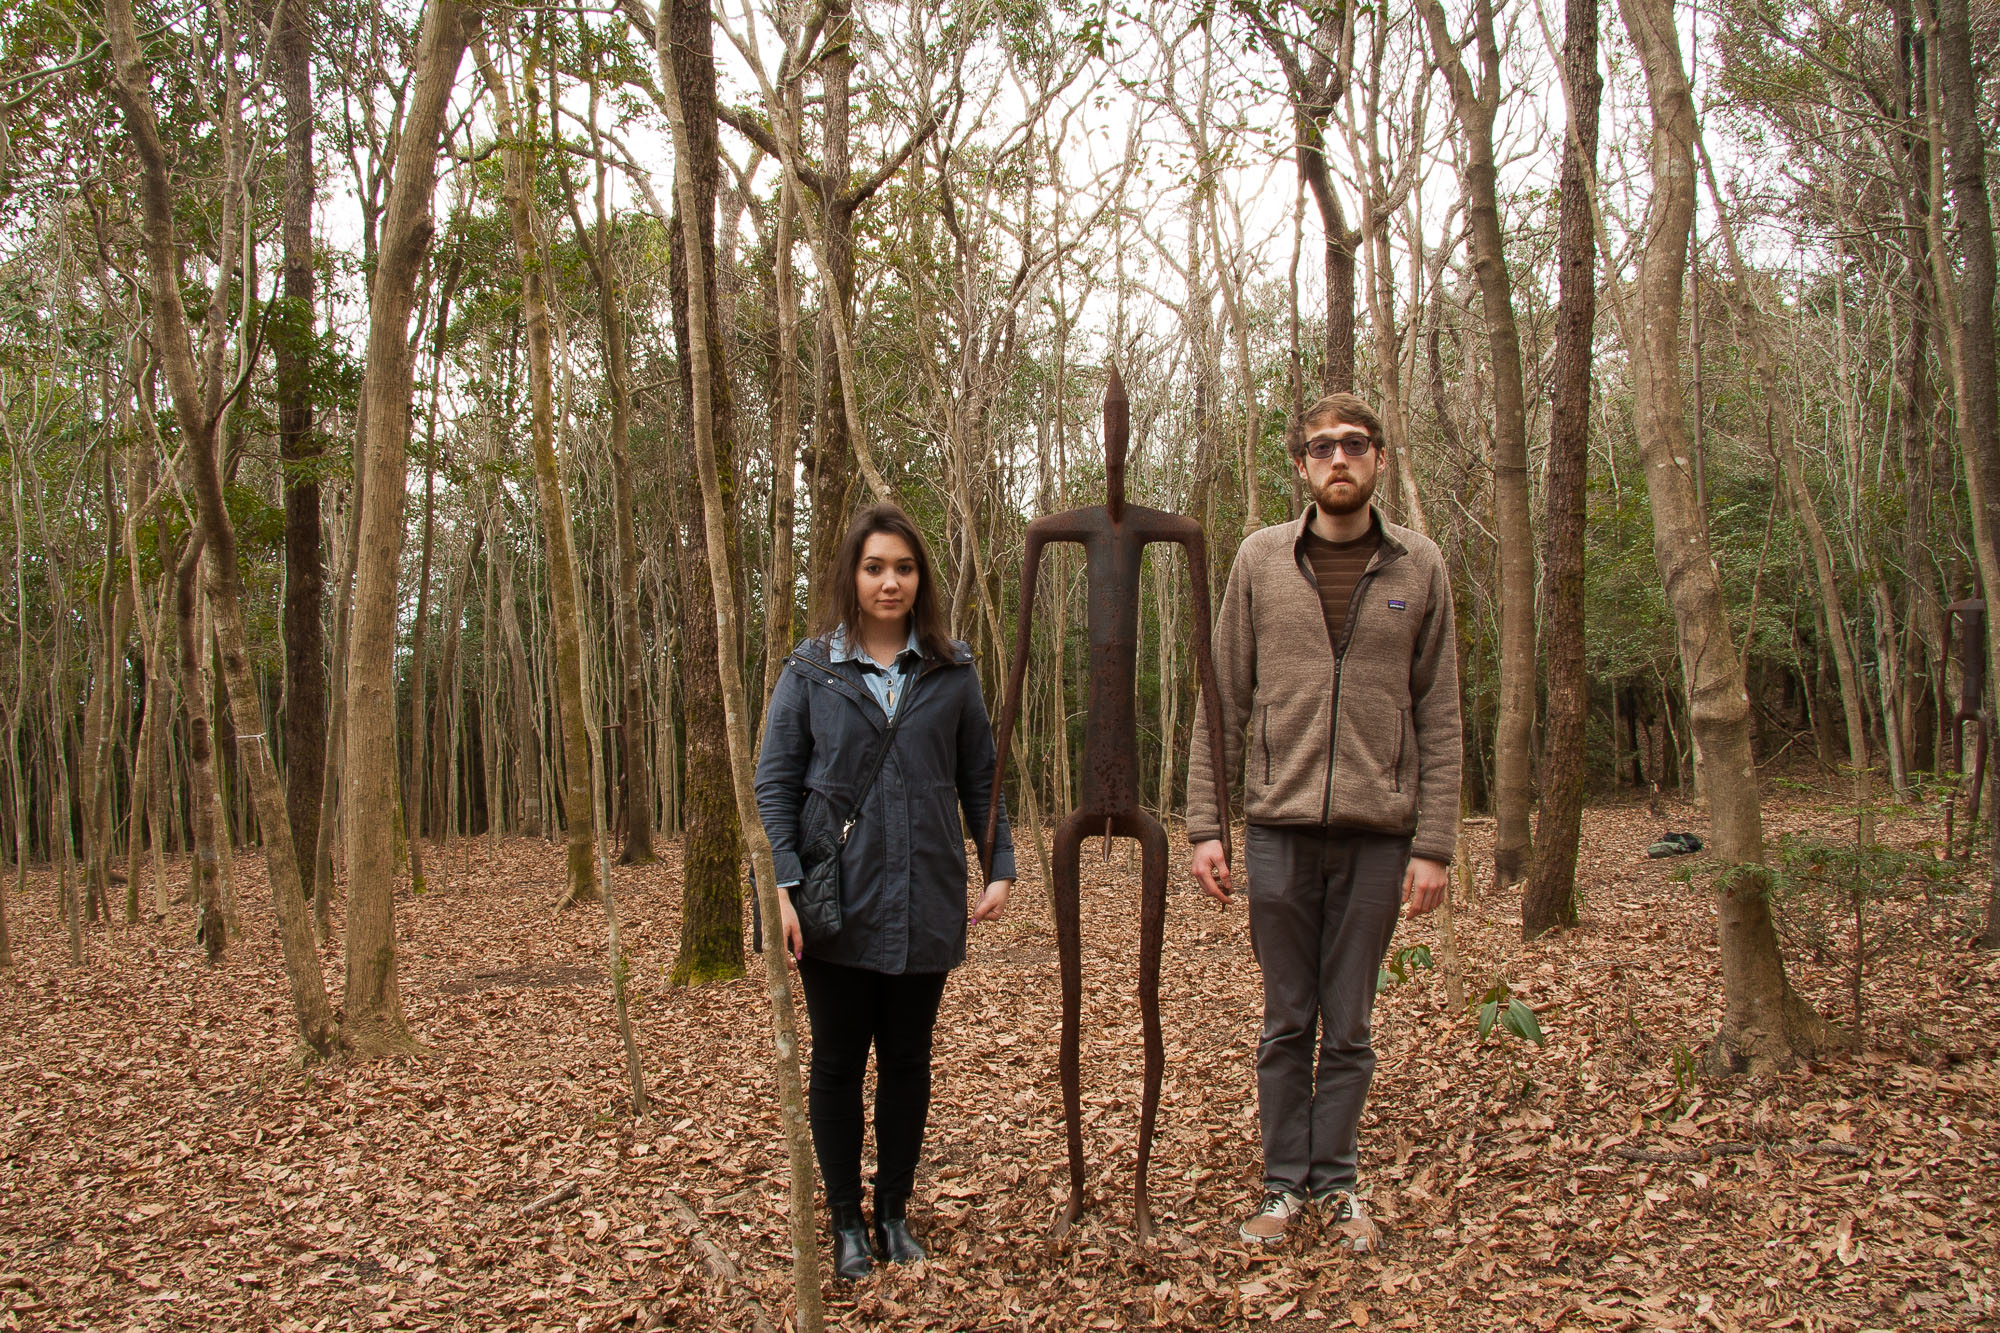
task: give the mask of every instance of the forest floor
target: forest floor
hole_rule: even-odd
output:
[[[1500,979],[1535,1011],[1547,1045],[1537,1048],[1446,1004],[1442,971],[1420,969],[1382,994],[1375,1022],[1380,1062],[1362,1135],[1363,1176],[1386,1248],[1359,1258],[1315,1224],[1268,1251],[1237,1238],[1260,1181],[1253,1070],[1260,1001],[1244,906],[1208,903],[1175,864],[1162,986],[1168,1061],[1152,1175],[1157,1240],[1140,1245],[1131,1226],[1141,1044],[1136,992],[1136,857],[1127,843],[1085,860],[1084,1116],[1093,1208],[1061,1243],[1047,1237],[1067,1188],[1056,1064],[1059,993],[1047,898],[1029,871],[1002,924],[979,927],[940,1017],[934,1112],[912,1220],[934,1257],[827,1293],[832,1325],[929,1329],[1192,1327],[1608,1330],[2000,1328],[2000,962],[1965,947],[1985,894],[1905,895],[1870,927],[1884,948],[1865,984],[1869,1042],[1790,1075],[1696,1082],[1690,1062],[1719,1023],[1721,989],[1704,857],[1647,861],[1643,849],[1666,829],[1703,829],[1693,812],[1607,804],[1586,814],[1581,927],[1535,945],[1520,944],[1516,896],[1483,889],[1456,909],[1458,952],[1474,1000]],[[260,858],[237,861],[247,932],[217,969],[203,964],[186,918],[90,931],[85,967],[71,968],[46,874],[7,904],[19,965],[0,979],[0,1329],[784,1328],[790,1288],[784,1170],[763,979],[668,989],[678,921],[678,855],[615,873],[653,1114],[631,1119],[597,910],[555,914],[563,852],[539,841],[433,849],[433,892],[399,902],[401,992],[423,1054],[368,1064],[300,1065]],[[1841,955],[1794,941],[1791,978],[1830,1019],[1852,1019]],[[1850,836],[1833,802],[1796,789],[1766,804],[1770,828]],[[1928,813],[1883,817],[1884,840],[1917,848],[1941,832]],[[1401,927],[1395,944],[1441,950],[1436,914]],[[1473,864],[1483,866],[1490,825],[1472,827]],[[340,994],[338,946],[324,951],[331,993]]]

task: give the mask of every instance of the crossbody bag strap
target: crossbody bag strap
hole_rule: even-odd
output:
[[[891,717],[887,728],[876,748],[873,758],[868,766],[867,776],[859,787],[854,809],[841,821],[838,842],[843,848],[849,832],[860,816],[861,801],[872,788],[878,776],[905,710],[899,707]],[[837,673],[794,652],[786,659],[811,667],[838,680]]]
[[[839,843],[844,847],[849,832],[861,815],[861,802],[874,785],[894,739],[898,725],[904,709],[898,708],[876,749],[875,756],[869,767],[867,776],[857,789],[857,795],[854,809],[840,825]]]

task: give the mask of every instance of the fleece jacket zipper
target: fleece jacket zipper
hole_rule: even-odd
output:
[[[1334,664],[1329,748],[1327,755],[1321,826],[1325,828],[1331,821],[1331,791],[1338,734],[1342,663],[1357,622],[1364,588],[1372,581],[1383,561],[1380,547],[1354,588],[1349,600],[1340,640],[1334,655]]]

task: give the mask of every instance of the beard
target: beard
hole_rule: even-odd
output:
[[[1315,502],[1320,511],[1330,517],[1347,515],[1361,510],[1370,503],[1380,476],[1379,471],[1365,481],[1358,481],[1350,475],[1332,475],[1314,495]],[[1342,492],[1335,483],[1342,480],[1349,482],[1350,488]]]

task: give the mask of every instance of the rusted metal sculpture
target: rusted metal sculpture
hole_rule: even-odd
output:
[[[1060,1062],[1072,1192],[1055,1234],[1062,1235],[1084,1210],[1085,1186],[1079,1088],[1080,967],[1079,854],[1085,837],[1133,837],[1143,849],[1139,996],[1142,1012],[1145,1058],[1136,1191],[1136,1224],[1142,1240],[1153,1234],[1148,1199],[1148,1170],[1164,1057],[1158,998],[1168,856],[1167,831],[1139,802],[1135,694],[1142,553],[1152,543],[1177,543],[1186,549],[1194,615],[1195,654],[1227,851],[1228,812],[1220,709],[1210,646],[1210,610],[1204,533],[1193,519],[1125,503],[1124,476],[1129,426],[1127,397],[1115,367],[1111,367],[1104,406],[1107,503],[1038,518],[1027,527],[1016,643],[997,735],[996,789],[1004,774],[1025,680],[1039,562],[1046,544],[1072,541],[1086,548],[1088,581],[1089,689],[1081,801],[1056,832],[1051,875],[1064,1001]],[[982,846],[992,846],[994,817],[990,815]]]
[[[1956,601],[1948,606],[1952,625],[1952,635],[1960,669],[1960,692],[1952,723],[1954,746],[1959,755],[1959,770],[1964,772],[1963,747],[1964,722],[1971,721],[1975,727],[1975,754],[1972,779],[1967,790],[1968,843],[1964,854],[1970,856],[1973,831],[1976,827],[1984,780],[1988,746],[1987,715],[1982,709],[1986,663],[1985,601],[1977,599]],[[1945,859],[1951,859],[1956,798],[1947,803]]]

